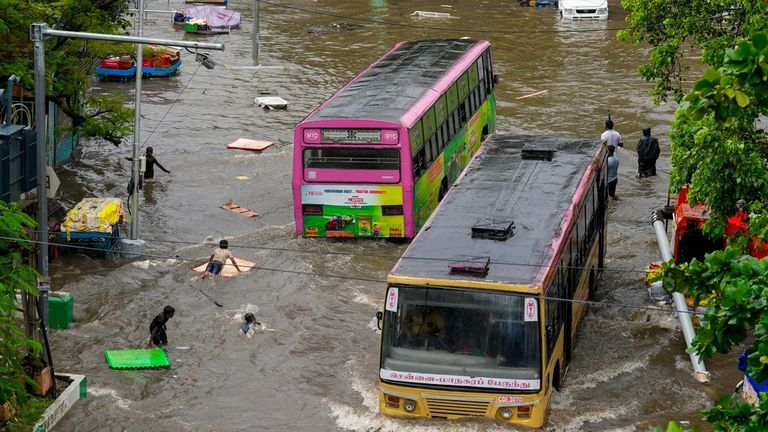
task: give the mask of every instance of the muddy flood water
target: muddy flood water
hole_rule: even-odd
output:
[[[652,311],[642,280],[645,265],[661,259],[650,222],[650,213],[666,204],[669,132],[674,106],[654,106],[647,96],[649,86],[635,72],[647,48],[616,42],[616,29],[624,27],[625,12],[612,0],[608,22],[564,22],[554,9],[521,8],[516,1],[277,0],[261,1],[260,64],[274,67],[252,68],[252,2],[231,0],[228,7],[243,13],[242,27],[228,35],[194,37],[172,28],[170,14],[150,13],[144,24],[145,36],[225,43],[226,51],[212,53],[218,64],[213,71],[196,65],[193,54],[184,53],[181,76],[143,81],[141,139],[172,174],[157,171],[140,198],[140,237],[146,241],[146,257],[101,259],[70,253],[50,265],[54,287],[75,295],[75,321],[69,330],[51,332],[56,370],[87,375],[89,397],[77,403],[55,430],[68,431],[503,431],[515,429],[489,421],[405,421],[379,416],[377,403],[379,337],[374,316],[383,303],[386,275],[407,245],[383,241],[333,241],[295,237],[290,186],[293,127],[297,122],[399,40],[468,36],[491,41],[494,66],[501,79],[497,89],[499,131],[599,138],[608,110],[625,139],[617,192],[622,200],[610,203],[607,265],[596,300],[582,326],[563,391],[554,397],[547,431],[646,431],[671,419],[697,421],[699,412],[740,380],[733,355],[708,361],[712,384],[695,383],[676,318],[670,313]],[[118,148],[108,143],[84,142],[73,163],[63,168],[58,202],[67,209],[84,197],[125,197],[130,171],[131,140]],[[111,371],[104,361],[104,350],[144,347],[150,321],[168,303],[177,309],[168,325],[170,370]],[[206,259],[213,247],[204,243],[206,237],[228,238],[232,252],[257,264],[258,269],[215,284],[192,282],[192,267]],[[636,158],[633,148],[643,127],[651,127],[663,145],[658,178],[635,180]],[[276,141],[275,146],[260,154],[225,149],[225,145],[241,137]],[[288,110],[267,111],[253,104],[255,95],[271,90],[289,102]],[[251,339],[237,335],[243,313],[254,312],[264,328]],[[134,84],[93,81],[92,93],[124,93],[130,102]],[[182,0],[145,0],[146,9],[167,10],[184,9]],[[228,200],[261,214],[249,219],[218,207]],[[411,18],[414,10],[449,12],[453,19]],[[199,288],[224,305],[220,309],[200,293]],[[546,90],[535,97],[516,98]]]

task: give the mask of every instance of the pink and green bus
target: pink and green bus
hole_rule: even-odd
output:
[[[413,238],[435,209],[438,203],[495,127],[494,77],[489,42],[466,39],[442,39],[400,42],[328,99],[296,126],[294,140],[293,181],[294,208],[297,233],[305,237],[380,237]]]

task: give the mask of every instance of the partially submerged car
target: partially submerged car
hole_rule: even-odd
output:
[[[559,0],[559,9],[562,18],[578,20],[607,20],[608,16],[608,5],[607,0]]]

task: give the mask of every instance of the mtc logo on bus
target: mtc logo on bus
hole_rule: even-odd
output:
[[[536,300],[532,298],[527,298],[525,301],[525,312],[524,321],[528,322],[533,321],[538,321],[538,313]]]
[[[381,135],[381,144],[398,144],[399,139],[398,130],[382,130]]]
[[[305,129],[303,133],[304,138],[304,142],[311,143],[320,143],[321,141],[321,134],[319,129]]]

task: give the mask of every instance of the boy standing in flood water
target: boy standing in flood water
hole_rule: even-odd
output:
[[[164,307],[163,312],[154,317],[150,325],[150,339],[148,345],[150,347],[154,346],[159,347],[167,346],[168,341],[166,333],[166,324],[168,320],[174,316],[175,310],[172,306],[168,305]]]
[[[615,200],[619,199],[616,193],[616,188],[618,179],[618,175],[619,159],[615,155],[615,147],[608,145],[607,171],[608,191],[610,197]]]

